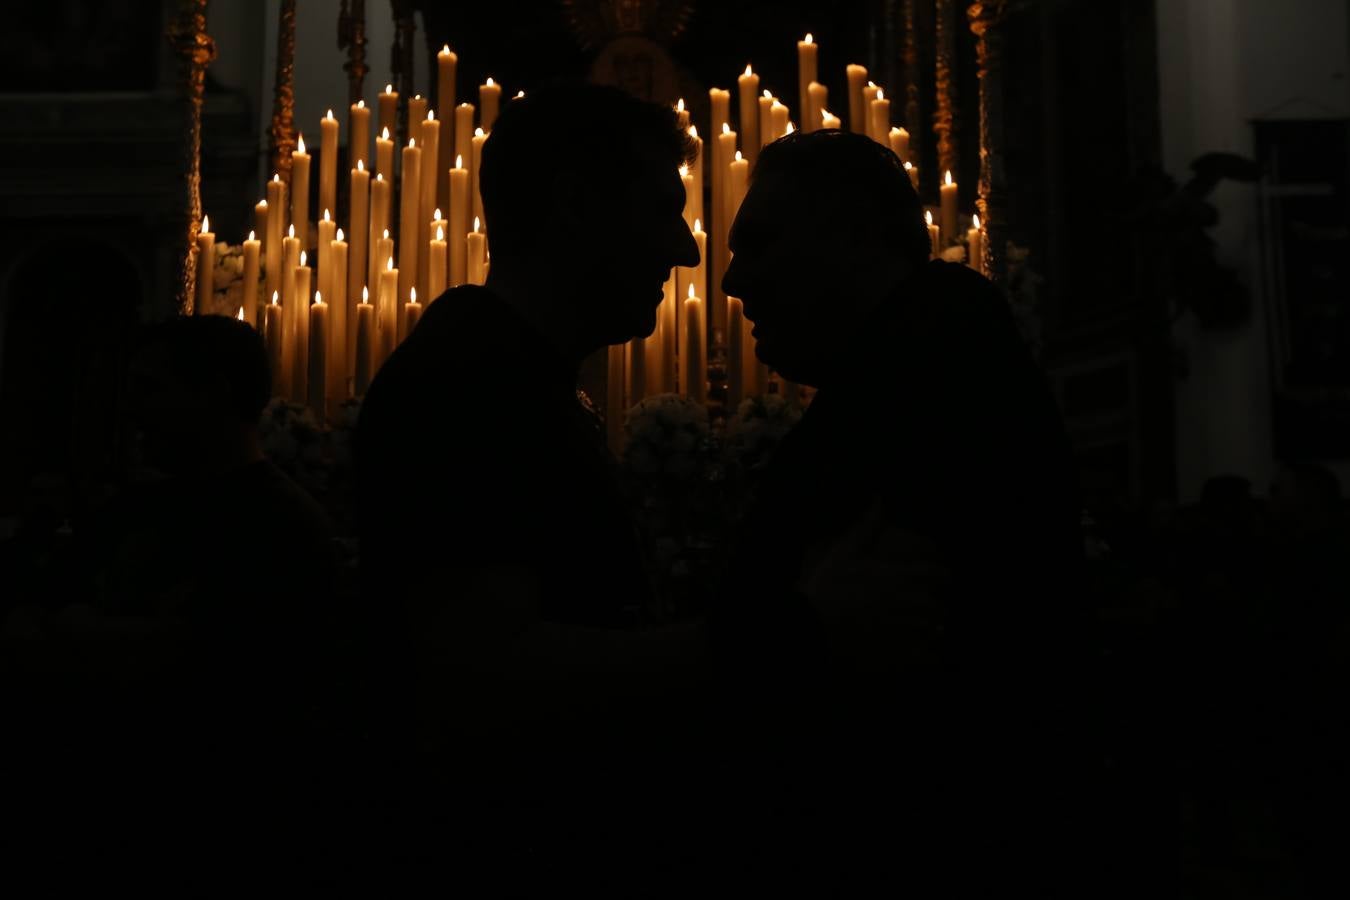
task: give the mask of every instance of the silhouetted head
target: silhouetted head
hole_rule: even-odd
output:
[[[571,316],[581,338],[597,347],[652,333],[664,283],[675,265],[695,265],[698,251],[682,215],[685,197],[678,167],[689,159],[693,142],[678,126],[674,110],[642,101],[614,88],[585,84],[549,86],[506,103],[482,149],[480,184],[495,277],[545,267],[557,289],[552,301],[572,305]]]
[[[758,358],[795,381],[818,386],[845,352],[851,336],[883,301],[929,258],[930,242],[921,204],[898,157],[891,151],[865,136],[832,129],[784,136],[761,150],[748,192],[728,236],[733,257],[722,283],[727,294],[742,299],[746,317],[752,321]]]
[[[1268,508],[1274,524],[1287,535],[1299,537],[1321,532],[1341,523],[1343,516],[1343,502],[1340,481],[1334,472],[1325,466],[1313,463],[1296,462],[1285,465],[1277,475],[1271,487]]]
[[[239,448],[241,435],[255,433],[259,418],[271,395],[271,376],[266,351],[259,335],[249,324],[224,316],[181,317],[147,327],[138,343],[129,367],[129,410],[140,433],[146,462],[168,474],[180,474],[213,464],[228,463],[228,455]]]

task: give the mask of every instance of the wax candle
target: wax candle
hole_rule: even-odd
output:
[[[679,98],[675,107],[677,115],[677,128],[682,131],[687,131],[690,125],[690,116],[689,112],[686,108],[684,98]]]
[[[676,274],[673,270],[663,286],[663,300],[659,310],[658,331],[660,338],[660,348],[661,393],[675,393],[678,389],[677,371],[678,329],[678,296],[676,292]]]
[[[855,133],[867,134],[869,129],[870,115],[869,107],[864,105],[863,90],[866,85],[868,70],[863,66],[849,63],[846,67],[846,73],[849,97],[848,111],[849,115],[849,130]]]
[[[420,209],[421,187],[421,149],[416,146],[415,138],[411,138],[402,153],[402,176],[400,213],[399,256],[400,279],[398,289],[399,306],[404,302],[410,288],[415,286],[418,273],[419,241],[421,216]]]
[[[485,131],[481,127],[476,129],[471,143],[472,151],[472,160],[469,168],[472,187],[472,215],[478,219],[484,219],[481,198],[481,185],[479,175],[481,167],[482,150],[486,139]]]
[[[457,98],[456,78],[458,57],[446,44],[437,55],[437,88],[435,96],[435,106],[441,113],[442,126],[434,168],[437,175],[437,196],[434,204],[449,208],[448,185],[440,175],[449,169],[455,151],[455,117],[453,113]]]
[[[498,114],[501,94],[501,87],[489,76],[479,89],[480,109],[479,119],[481,127],[486,131],[490,131]]]
[[[416,94],[408,101],[407,138],[417,137],[419,133],[420,123],[424,121],[429,108],[428,100],[420,94]]]
[[[387,260],[392,259],[394,252],[394,242],[390,235],[389,229],[385,229],[375,243],[375,260]],[[374,274],[378,290],[378,280],[383,270],[377,270]],[[377,294],[377,305],[379,301],[378,292]]]
[[[707,387],[707,377],[705,347],[706,318],[702,299],[696,295],[692,283],[688,288],[682,309],[681,360],[681,393],[693,401],[701,403],[706,401]]]
[[[378,243],[382,237],[387,237],[390,217],[389,213],[391,202],[390,191],[391,185],[382,175],[377,173],[376,178],[371,182],[368,250],[369,255],[366,275],[363,284],[375,283],[380,268],[383,264],[384,255],[378,253]]]
[[[334,116],[332,109],[328,109],[326,116],[320,121],[321,131],[319,190],[319,209],[337,210],[337,188],[338,122]]]
[[[715,202],[711,211],[714,230],[711,257],[711,282],[706,283],[705,295],[711,308],[711,324],[714,335],[724,335],[726,323],[725,295],[721,288],[721,281],[727,265],[727,245],[730,219],[726,213],[731,202],[730,181],[731,164],[735,156],[738,135],[724,122],[722,132],[718,137],[718,155],[715,159],[715,172],[713,185]]]
[[[727,383],[725,408],[729,413],[736,410],[744,394],[743,348],[744,319],[742,301],[738,298],[728,296],[727,357]]]
[[[250,231],[248,238],[243,245],[244,264],[243,269],[243,285],[242,308],[244,312],[244,319],[256,328],[260,327],[261,323],[258,312],[259,264],[261,246],[255,231]]]
[[[214,234],[209,231],[209,217],[203,216],[199,233],[197,238],[196,293],[194,308],[194,314],[201,315],[207,314],[211,307],[214,288]]]
[[[429,301],[433,301],[445,291],[447,274],[447,247],[445,239],[445,232],[444,219],[436,226],[435,233],[429,243],[428,295]]]
[[[378,95],[378,119],[377,126],[382,134],[387,136],[397,130],[397,116],[398,94],[393,88],[392,84],[387,84],[385,90]],[[378,167],[376,172],[386,172],[387,177],[392,177],[392,173]]]
[[[968,263],[970,267],[983,274],[984,268],[984,260],[983,237],[981,223],[978,215],[973,215],[972,220],[972,227],[967,230]]]
[[[946,171],[944,182],[940,187],[940,206],[941,240],[943,247],[959,239],[957,228],[958,214],[958,200],[959,196],[957,183],[953,180],[951,172]]]
[[[873,125],[872,104],[876,99],[881,89],[872,81],[868,81],[862,90],[863,102],[863,133],[869,136],[874,136]]]
[[[766,145],[776,139],[778,135],[773,131],[772,107],[775,101],[770,91],[764,90],[762,94],[757,100],[759,114],[761,146]]]
[[[872,100],[870,106],[872,121],[871,137],[886,147],[889,142],[888,136],[890,128],[890,101],[885,99],[884,90],[878,89],[876,99]]]
[[[310,247],[308,226],[310,169],[311,158],[305,149],[303,135],[299,135],[297,141],[297,149],[292,155],[292,167],[290,193],[291,197],[291,220],[296,230],[296,237],[300,242],[301,250]]]
[[[828,105],[828,90],[826,86],[814,81],[808,85],[808,107],[804,108],[802,115],[803,119],[804,130],[808,131],[817,130],[821,127],[822,113]]]
[[[730,113],[730,91],[714,87],[709,90],[711,121],[712,133],[716,135],[722,132],[724,126],[729,129]]]
[[[738,77],[738,101],[739,107],[741,143],[747,158],[752,166],[757,158],[761,144],[759,128],[759,113],[758,98],[760,78],[753,73],[751,66],[747,64],[744,73]]]
[[[272,383],[271,396],[286,396],[282,388],[285,381],[283,374],[283,347],[284,341],[283,310],[279,303],[279,292],[274,291],[271,298],[271,303],[266,306],[264,318],[264,340],[267,350]]]
[[[331,218],[330,210],[324,209],[322,218],[318,224],[318,236],[316,245],[317,253],[317,291],[327,296],[332,297],[331,281],[333,277],[331,254],[331,244],[335,238],[336,224]]]
[[[351,231],[348,264],[346,272],[346,290],[349,322],[356,320],[351,308],[355,305],[361,286],[367,283],[369,278],[368,252],[370,233],[369,207],[370,203],[369,185],[370,177],[363,161],[359,160],[351,173],[349,226]],[[352,329],[348,327],[344,354],[345,366],[349,372],[354,367],[355,335]]]
[[[681,394],[689,396],[689,385],[686,349],[688,339],[686,314],[684,306],[685,299],[692,294],[701,296],[706,285],[707,265],[706,259],[707,235],[703,230],[701,221],[696,221],[692,232],[698,252],[698,262],[693,267],[676,267],[675,273],[676,279],[673,315],[677,322],[677,333],[679,352],[679,372],[678,389]],[[706,332],[706,322],[701,332]]]
[[[392,182],[394,175],[393,166],[394,152],[394,146],[389,130],[385,127],[376,141],[376,171],[377,177],[382,176],[386,182]]]
[[[447,241],[449,257],[449,283],[452,287],[465,283],[467,276],[467,248],[466,239],[471,201],[468,171],[463,168],[463,158],[456,156],[456,166],[450,172],[450,197],[451,201],[448,237]]]
[[[826,129],[840,129],[842,125],[841,120],[830,112],[828,109],[821,109],[821,128]]]
[[[268,218],[267,216],[268,204],[266,199],[261,199],[255,206],[254,231],[261,244],[266,241],[268,230]]]
[[[422,123],[421,190],[418,225],[416,237],[419,246],[417,277],[414,283],[420,288],[424,298],[436,296],[428,288],[430,258],[425,251],[431,238],[430,211],[437,206],[438,176],[437,160],[439,152],[439,141],[442,123],[434,118],[434,111],[428,110],[426,118]]]
[[[376,368],[384,363],[397,345],[398,335],[398,300],[397,295],[399,271],[394,266],[394,258],[388,257],[385,268],[379,273],[379,286],[377,300],[379,309],[377,326],[379,347],[377,355]]]
[[[704,215],[703,209],[704,195],[704,174],[706,149],[703,141],[698,135],[696,127],[691,125],[688,130],[689,135],[694,145],[694,156],[689,165],[691,179],[690,192],[686,196],[686,202],[689,206],[691,219],[702,219]]]
[[[789,112],[787,107],[775,99],[771,106],[772,136],[774,140],[784,136],[788,133],[789,117]]]
[[[331,244],[331,262],[334,273],[331,277],[332,296],[327,295],[329,307],[327,371],[328,375],[328,398],[334,402],[345,399],[350,371],[347,348],[352,339],[347,336],[354,317],[354,295],[348,296],[348,246],[343,229],[338,228]]]
[[[814,42],[812,34],[808,33],[803,40],[798,42],[799,109],[804,117],[810,109],[809,85],[813,82],[818,81],[818,47]]]
[[[308,325],[309,335],[307,380],[308,392],[308,405],[320,423],[327,421],[326,409],[328,374],[327,366],[328,334],[328,304],[323,301],[322,294],[318,292],[308,310]]]
[[[904,162],[903,165],[905,170],[916,193],[919,189],[919,169],[908,162]]]
[[[359,162],[368,166],[370,150],[370,110],[366,106],[364,100],[360,100],[351,105],[349,111],[348,161],[353,165]]]
[[[627,342],[625,349],[625,378],[628,406],[636,405],[647,396],[647,377],[646,340],[642,337],[635,337]]]
[[[297,327],[294,296],[295,285],[294,270],[298,267],[301,253],[299,241],[295,236],[294,224],[288,227],[288,236],[282,240],[282,257],[279,275],[281,304],[284,323],[285,342],[283,348],[282,381],[276,388],[278,396],[291,397],[291,385],[294,366],[294,335]]]
[[[300,250],[299,263],[292,271],[294,284],[292,298],[295,309],[292,321],[295,325],[290,342],[293,347],[291,381],[291,399],[299,403],[306,403],[308,396],[309,318],[312,284],[312,273],[307,264],[307,251]]]
[[[480,231],[480,219],[474,218],[473,231],[467,234],[467,246],[466,250],[468,271],[467,275],[469,283],[480,285],[485,284],[485,268],[486,258],[485,254],[486,246],[485,241],[486,235]]]
[[[475,108],[473,104],[467,103],[461,103],[455,110],[455,154],[457,158],[456,166],[465,168],[472,175],[472,140],[474,133],[474,122]]]
[[[357,306],[354,358],[354,392],[357,397],[363,397],[368,390],[371,378],[373,353],[375,345],[374,318],[374,308],[369,302],[369,290],[363,286],[360,302]]]
[[[624,381],[625,367],[625,349],[623,344],[609,345],[607,352],[606,404],[605,419],[607,442],[612,453],[617,455],[621,452],[623,441],[623,420],[625,385]]]
[[[683,211],[683,216],[687,225],[692,229],[693,222],[696,217],[694,213],[694,176],[687,164],[683,164],[678,168],[685,193],[685,201]]]
[[[749,164],[740,151],[736,151],[729,167],[727,200],[724,212],[728,233],[746,193],[748,180]]]
[[[418,302],[416,288],[410,290],[409,298],[404,307],[404,320],[402,332],[404,339],[411,334],[420,320],[423,309],[422,304]]]
[[[910,136],[908,131],[901,127],[891,127],[888,134],[889,144],[891,149],[902,162],[907,161],[909,154],[909,148]]]
[[[941,249],[939,228],[934,222],[933,216],[931,210],[925,210],[925,219],[929,235],[931,248],[931,257],[936,258],[940,256],[940,249]]]

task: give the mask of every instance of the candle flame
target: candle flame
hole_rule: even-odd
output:
[[[267,207],[267,202],[265,198],[259,201],[257,205],[263,207],[265,210]]]
[[[927,225],[932,226],[933,224],[933,216],[931,210],[925,210],[925,220]]]
[[[329,108],[325,118],[328,120],[333,120],[334,118],[333,112],[331,108]]]
[[[387,83],[384,93],[388,94],[393,93],[393,87],[392,83]]]
[[[295,236],[295,231],[293,223],[288,227],[288,237],[293,239]]]
[[[315,293],[314,300],[311,302],[316,305],[322,303],[321,291],[316,290]]]
[[[339,227],[336,232],[335,240],[340,241],[345,241],[345,235],[343,229]]]
[[[456,163],[455,168],[462,169],[463,167],[462,155],[456,155]]]
[[[435,121],[434,114],[434,109],[428,109],[426,117],[427,121]]]
[[[691,138],[697,139],[699,134],[695,125],[690,125],[688,129],[688,133]]]
[[[771,110],[776,110],[780,108],[786,108],[779,100],[775,98],[771,107]]]
[[[381,139],[386,140],[390,140],[390,134],[389,130],[386,125],[382,130]]]
[[[447,44],[445,44],[440,52],[440,55],[447,55],[451,53],[450,49],[447,42]]]
[[[795,127],[793,123],[789,121],[786,128],[786,134],[790,134],[795,131]]]
[[[884,89],[878,88],[876,100],[880,101],[885,99],[884,94]]]
[[[744,76],[752,76],[753,74],[751,65],[748,62],[744,72]]]
[[[410,137],[408,147],[411,148],[416,148],[415,138]]]
[[[485,131],[480,127],[475,127],[474,137],[485,137]]]
[[[873,88],[877,87],[877,86],[874,81],[869,80],[866,87]]]
[[[724,122],[722,126],[722,134],[727,134],[732,133],[728,123]]]
[[[244,310],[242,306],[240,306],[236,315],[236,319],[240,321],[244,321]]]
[[[298,137],[297,145],[298,144],[296,152],[303,154],[306,153],[305,143],[304,143],[302,133]]]
[[[813,36],[811,33],[807,33],[804,39],[804,43],[809,44],[813,44]]]
[[[299,266],[304,268],[307,264],[307,255],[306,251],[302,250],[299,255]]]
[[[201,233],[209,233],[210,230],[209,225],[209,216],[203,215],[201,226]]]
[[[385,228],[382,235],[383,239],[389,239],[390,235],[389,229]]]
[[[494,80],[489,76],[486,80],[486,85],[484,86],[490,87],[494,86]]]
[[[383,178],[382,173],[377,172],[377,176],[376,180],[380,182],[383,182]]]
[[[440,241],[444,241],[444,231],[443,227],[438,225],[436,232],[436,240]]]
[[[364,163],[362,159],[358,159],[356,169],[359,172],[364,172]]]
[[[735,161],[742,161],[742,155],[741,151],[737,150],[735,154]]]
[[[410,287],[410,295],[409,302],[413,303],[417,303],[417,296],[415,287]]]
[[[358,100],[356,105],[358,109],[365,109],[365,104],[363,99]]]
[[[977,231],[981,229],[981,223],[978,214],[972,215],[972,227]]]
[[[695,232],[701,231],[701,218],[696,218],[694,223],[693,230]]]
[[[908,172],[914,168],[911,163],[907,161],[903,163],[904,169]]]
[[[478,233],[480,229],[480,220],[478,216],[475,216],[474,221],[474,225],[473,229],[475,233]]]
[[[325,222],[331,221],[331,218],[329,209],[325,208],[323,218]]]
[[[680,98],[677,100],[676,109],[677,112],[685,112],[685,102],[683,98]]]
[[[831,116],[828,110],[822,108],[821,115],[822,121],[827,121]]]
[[[273,306],[279,305],[279,291],[274,290],[271,302]]]
[[[905,130],[898,127],[892,126],[889,133],[893,136],[897,135],[901,135],[905,134]]]
[[[952,175],[949,169],[945,175],[945,185],[950,185],[954,184]]]
[[[252,230],[250,230],[248,240],[251,241],[256,240],[255,232]]]
[[[520,91],[515,96],[516,100],[517,99],[523,98],[525,96],[525,92],[522,90]]]
[[[369,299],[369,295],[368,286],[363,285],[362,292],[362,303],[368,303]]]
[[[679,173],[682,178],[689,176],[689,168],[687,164],[682,164],[679,168]]]
[[[767,99],[773,99],[773,96],[770,90],[766,89],[763,92],[763,97]]]
[[[438,207],[434,209],[433,220],[438,220],[442,219],[441,209]]]
[[[387,260],[387,271],[392,271],[394,268],[394,261],[391,255]]]
[[[688,287],[687,299],[695,299],[695,293],[694,286],[691,282]]]
[[[415,94],[413,99],[416,100],[420,100],[422,99],[422,95],[420,93],[416,93],[418,94]]]

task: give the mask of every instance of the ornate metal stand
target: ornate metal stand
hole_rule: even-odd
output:
[[[904,111],[905,128],[911,133],[910,161],[922,174],[924,170],[922,159],[922,123],[920,101],[920,75],[917,31],[916,26],[914,0],[903,0],[902,21],[904,32],[902,55],[905,88]]]
[[[1007,238],[1006,205],[1006,180],[1002,150],[1003,127],[1002,66],[1002,35],[999,27],[1007,11],[1008,0],[978,0],[970,4],[967,13],[970,26],[977,39],[976,50],[980,93],[979,114],[980,165],[979,194],[977,205],[985,235],[984,265],[986,274],[995,281],[1002,281],[1006,274],[1005,250]]]
[[[365,33],[365,1],[360,0],[342,0],[338,28],[338,47],[348,51],[348,59],[342,67],[348,73],[349,87],[348,103],[354,105],[363,97],[364,80],[369,71],[365,58],[365,48],[367,41]]]
[[[296,145],[294,126],[294,62],[296,15],[295,0],[282,0],[279,16],[278,45],[273,111],[270,133],[272,170],[281,175],[282,180],[289,184],[291,171],[291,155]]]
[[[392,7],[395,23],[395,41],[391,49],[391,69],[395,86],[399,94],[396,147],[405,146],[409,137],[408,102],[416,91],[414,80],[414,52],[416,28],[415,9],[410,0],[393,0]]]
[[[946,171],[959,172],[959,157],[956,144],[955,125],[956,85],[954,79],[956,27],[955,0],[936,0],[936,109],[934,117],[934,130],[937,137],[938,168],[937,175],[940,180]]]
[[[197,259],[196,244],[202,216],[200,190],[201,128],[206,68],[216,55],[215,45],[205,30],[207,0],[182,0],[177,18],[170,27],[169,38],[183,60],[184,84],[187,103],[187,125],[185,139],[186,175],[186,220],[185,244],[182,248],[177,308],[181,314],[191,314],[194,306]]]

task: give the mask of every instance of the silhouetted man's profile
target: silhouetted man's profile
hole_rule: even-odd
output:
[[[623,774],[636,759],[608,729],[622,726],[621,698],[644,703],[643,672],[662,668],[662,650],[623,629],[638,624],[650,590],[637,535],[598,425],[577,399],[578,370],[584,358],[601,347],[651,333],[670,269],[697,262],[697,248],[682,217],[684,195],[677,169],[690,150],[672,112],[604,87],[580,86],[537,90],[506,105],[482,151],[481,191],[492,257],[487,285],[455,287],[434,300],[417,327],[382,367],[365,398],[358,431],[362,564],[367,605],[380,625],[377,704],[390,714],[382,729],[414,747],[434,772],[409,790],[427,797],[435,784],[454,792],[452,800],[427,802],[507,854],[550,854],[552,844],[614,857],[613,835],[628,829],[608,812],[620,794],[642,794]]]
[[[791,747],[775,802],[800,805],[783,813],[796,823],[775,833],[803,859],[828,858],[835,872],[964,897],[981,871],[1009,889],[1064,862],[1022,838],[1029,832],[1043,838],[1046,808],[1058,809],[1054,782],[1058,706],[1045,691],[1077,675],[1065,669],[1063,643],[1074,617],[1068,590],[1081,553],[1072,465],[1054,402],[995,287],[969,268],[929,259],[929,241],[918,198],[894,154],[861,135],[826,131],[788,136],[765,148],[731,232],[726,292],[743,300],[760,359],[790,379],[819,388],[811,405],[770,463],[734,561],[725,597],[728,619],[741,621],[741,640],[728,642],[728,659],[742,670],[745,706],[754,709],[779,692],[777,725],[767,715],[763,743]],[[807,624],[794,652],[762,625],[805,608]]]

